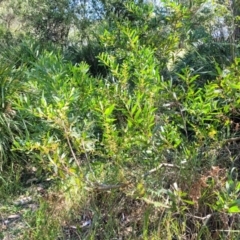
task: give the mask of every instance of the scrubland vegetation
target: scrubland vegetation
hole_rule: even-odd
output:
[[[163,1],[161,6],[145,1],[102,1],[50,0],[9,1],[1,0],[0,5],[0,43],[1,47],[0,58],[0,239],[58,240],[73,239],[144,239],[149,240],[240,239],[240,233],[240,183],[239,179],[240,157],[240,65],[239,45],[240,35],[239,21],[240,1]]]

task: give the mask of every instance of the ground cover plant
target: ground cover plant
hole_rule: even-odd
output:
[[[16,6],[14,2],[0,2],[2,12],[5,7],[11,8],[14,18],[23,23],[18,32],[12,30],[10,22],[4,26],[5,17],[1,22],[0,87],[0,239],[193,239],[238,239],[240,235],[239,160],[240,86],[239,82],[240,58],[238,50],[239,10],[235,3],[213,1],[213,8],[218,10],[213,15],[207,1],[164,1],[162,6],[142,1],[89,1],[94,4],[64,0],[51,2],[46,1],[41,4],[34,0],[32,4],[39,4],[39,8],[28,7],[23,0]],[[229,37],[220,40],[215,38],[216,30],[221,31],[223,26]],[[39,22],[39,16],[43,18],[44,22]],[[196,18],[202,21],[197,25]],[[39,10],[38,17],[34,17]]]

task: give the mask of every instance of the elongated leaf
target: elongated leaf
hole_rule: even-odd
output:
[[[170,206],[162,203],[160,202],[153,201],[149,199],[145,198],[142,198],[146,203],[154,205],[154,207],[158,207],[156,208],[161,207],[166,208],[170,208]]]

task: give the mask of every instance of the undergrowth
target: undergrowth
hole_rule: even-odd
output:
[[[100,38],[100,44],[105,51],[99,54],[97,58],[104,69],[104,76],[92,76],[89,72],[89,66],[84,62],[75,65],[64,57],[60,50],[49,51],[40,49],[37,44],[21,43],[24,47],[25,59],[6,65],[1,62],[0,135],[0,205],[1,231],[18,239],[169,239],[236,239],[240,236],[239,231],[239,164],[239,74],[240,70],[238,58],[224,71],[216,64],[217,77],[211,81],[205,81],[205,85],[199,87],[198,76],[188,66],[176,75],[180,84],[170,79],[164,79],[160,74],[162,66],[158,63],[156,49],[142,43],[142,29],[133,27],[129,24],[117,24],[115,30],[104,31]],[[16,232],[10,230],[8,221],[10,212],[18,213],[20,217],[16,217],[23,225],[15,225]],[[12,202],[23,195],[31,196],[31,203],[17,205]],[[126,5],[133,14],[140,10],[133,5]],[[174,48],[175,42],[166,36],[171,44],[168,49]],[[18,48],[12,49],[17,52],[22,51]],[[7,56],[2,53],[1,60]],[[116,36],[120,37],[116,44]],[[149,13],[154,10],[147,8]]]

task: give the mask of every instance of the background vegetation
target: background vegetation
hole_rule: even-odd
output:
[[[170,239],[238,239],[240,235],[239,161],[240,123],[240,61],[239,48],[240,32],[240,1],[163,1],[157,4],[150,1],[114,0],[96,0],[20,1],[1,0],[0,5],[0,43],[1,47],[0,62],[0,239]]]

